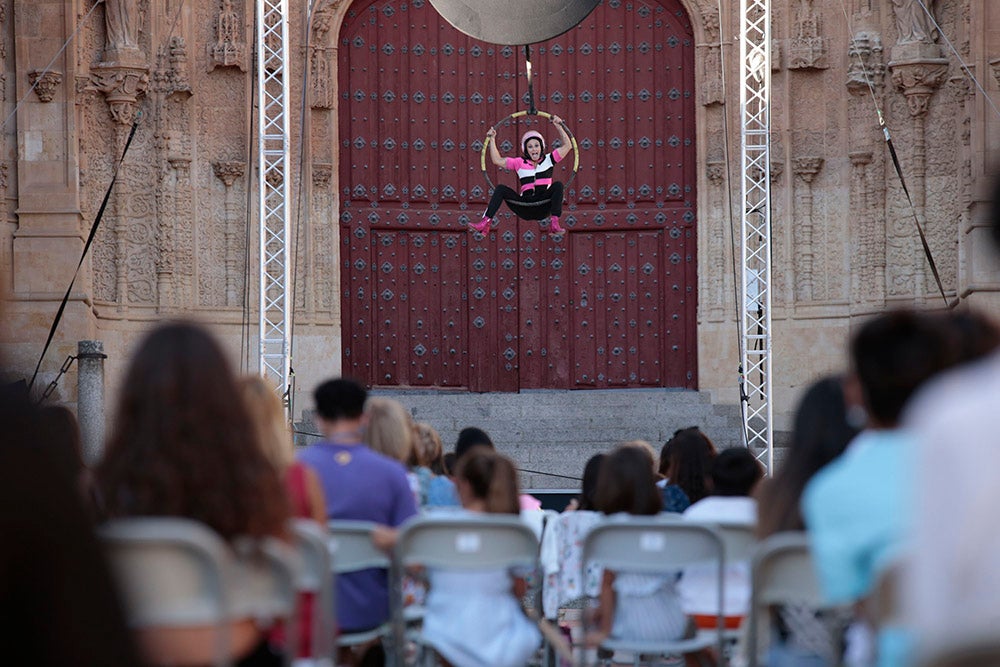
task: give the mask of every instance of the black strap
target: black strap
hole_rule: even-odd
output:
[[[917,213],[903,175],[900,163],[887,126],[886,127],[880,113],[880,121],[887,146],[896,172],[910,208],[911,214],[920,238],[923,250],[946,308],[952,308],[958,303],[949,303],[944,290],[941,278],[922,226],[918,218]]]
[[[533,90],[532,73],[531,62],[530,45],[525,45],[526,71],[528,90],[528,100],[529,104],[528,115],[537,115]]]
[[[125,158],[138,127],[141,116],[141,110],[137,115],[129,134],[121,156],[117,162],[109,185],[96,215],[76,269],[55,316],[42,352],[37,363],[33,374],[28,386],[30,390],[39,372],[40,367],[53,339],[63,314],[80,269],[94,240],[114,186],[116,182],[119,170]]]

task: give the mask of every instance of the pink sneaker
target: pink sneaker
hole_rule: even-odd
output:
[[[549,230],[551,234],[556,235],[561,235],[567,231],[559,225],[559,218],[556,216],[551,216],[550,221]]]
[[[483,234],[487,233],[489,229],[492,222],[490,218],[484,216],[480,222],[469,225],[469,229]]]

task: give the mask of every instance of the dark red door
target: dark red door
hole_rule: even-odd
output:
[[[475,391],[515,391],[522,388],[696,387],[696,293],[694,73],[691,27],[678,0],[646,3],[603,2],[584,23],[560,38],[532,47],[537,108],[565,117],[580,146],[580,168],[570,187],[562,221],[571,232],[556,241],[541,223],[518,220],[504,209],[488,239],[471,235],[465,225],[480,218],[490,194],[478,166],[485,129],[514,111],[526,108],[523,50],[475,42],[448,26],[425,0],[360,1],[351,6],[340,35],[340,157],[344,370],[375,385],[465,387]],[[524,124],[500,129],[500,151],[512,155]],[[553,140],[555,131],[530,119],[529,124]],[[569,179],[571,159],[560,165],[556,178]],[[490,172],[494,182],[513,182],[512,175]]]

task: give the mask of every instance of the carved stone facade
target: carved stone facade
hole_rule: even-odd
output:
[[[254,1],[110,0],[0,0],[0,96],[6,117],[20,104],[0,138],[0,256],[14,330],[4,333],[13,363],[28,368],[49,325],[52,301],[65,287],[110,183],[118,175],[59,337],[64,348],[81,338],[105,338],[113,390],[131,343],[152,320],[191,315],[209,320],[238,349],[245,297],[256,289],[254,218],[258,177],[251,145],[256,118],[253,75]],[[773,0],[771,173],[776,390],[779,416],[791,408],[798,388],[817,374],[841,367],[844,341],[857,318],[896,304],[940,305],[942,301],[915,229],[923,225],[948,298],[1000,310],[1000,273],[968,259],[991,253],[983,226],[975,217],[990,156],[1000,153],[1000,124],[959,65],[959,53],[995,105],[1000,105],[1000,39],[986,27],[1000,25],[1000,5],[976,0],[943,3],[911,0],[847,0],[844,6],[812,0]],[[341,348],[341,142],[338,107],[350,103],[343,62],[341,25],[354,4],[348,0],[292,3],[292,97],[296,276],[298,406],[317,379],[338,373]],[[697,198],[699,383],[723,401],[736,402],[734,237],[739,244],[738,3],[684,0],[694,31],[697,109],[691,134],[699,155]],[[887,150],[880,116],[894,143],[910,197],[906,197]],[[497,73],[517,71],[513,54],[496,49]],[[591,85],[567,79],[561,94],[575,94]],[[478,169],[478,154],[471,150],[459,162],[462,168]],[[434,105],[424,102],[414,120],[434,116]],[[302,29],[306,5],[314,6],[307,38]],[[117,166],[135,124],[135,133],[120,170]],[[50,375],[59,362],[55,354],[42,367]],[[372,46],[371,63],[376,65],[384,44]],[[52,47],[66,41],[71,45],[57,57]]]

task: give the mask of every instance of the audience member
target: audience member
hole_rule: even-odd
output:
[[[707,523],[734,524],[755,528],[757,520],[757,501],[749,495],[763,476],[763,468],[746,447],[735,447],[721,451],[712,464],[711,475],[713,486],[712,494],[692,504],[684,513],[685,520]],[[679,586],[685,612],[693,617],[698,628],[713,629],[717,624],[718,603],[717,590],[717,568],[711,565],[695,565],[685,569]],[[750,608],[750,564],[748,560],[727,560],[725,564],[725,578],[723,608],[726,628],[737,629]]]
[[[95,519],[99,514],[99,501],[96,492],[92,473],[84,464],[80,430],[75,414],[64,405],[49,405],[40,408],[39,422],[43,430],[39,444],[49,450],[57,462],[74,482],[84,502],[84,507],[90,516]]]
[[[414,424],[415,444],[411,458],[411,469],[416,473],[421,491],[420,506],[425,509],[449,507],[459,507],[460,503],[453,483],[445,473],[441,438],[435,429],[428,423],[423,422]]]
[[[906,485],[912,474],[913,441],[899,426],[901,412],[908,399],[921,384],[954,361],[953,337],[947,327],[931,316],[902,310],[875,317],[860,328],[851,344],[852,370],[861,388],[863,401],[868,415],[868,428],[854,439],[845,453],[814,475],[804,488],[802,507],[824,596],[830,604],[851,603],[871,593],[877,576],[899,556],[904,547],[912,516],[912,498]],[[905,665],[906,641],[893,630],[883,629],[879,634],[878,660],[880,665]]]
[[[295,460],[295,450],[290,427],[285,417],[284,405],[275,390],[259,375],[240,377],[239,389],[265,456],[279,473],[284,481],[292,516],[311,519],[325,528],[327,519],[323,492],[316,473],[306,465]],[[315,594],[307,591],[299,594],[298,615],[299,639],[299,657],[310,657],[312,653],[313,639],[312,635]],[[272,640],[276,645],[285,646],[285,626],[278,626],[272,635]]]
[[[668,456],[667,475],[668,482],[663,489],[663,511],[682,513],[691,504],[709,495],[711,488],[710,469],[717,452],[714,443],[695,426],[676,431],[671,439],[664,446]]]
[[[512,581],[510,573],[504,570],[449,571],[432,569],[428,573],[430,588],[427,598],[423,627],[424,638],[453,667],[479,667],[485,665],[500,667],[522,667],[535,652],[541,642],[539,630],[524,614],[520,606],[520,598],[527,587],[522,579]],[[511,461],[489,448],[480,446],[464,451],[458,462],[455,478],[463,508],[472,513],[518,514],[519,507],[516,471]]]
[[[38,446],[45,439],[42,418],[23,385],[0,386],[0,421],[5,431],[0,451],[0,575],[0,640],[5,664],[44,667],[119,667],[137,667],[141,664],[119,600],[110,569],[92,527],[92,519],[79,492],[77,481],[49,447]]]
[[[480,446],[495,450],[495,446],[488,433],[477,427],[466,427],[461,430],[458,436],[455,447],[455,465],[457,466],[464,454],[475,447]],[[520,494],[519,499],[521,511],[541,511],[541,501],[528,494]]]
[[[605,454],[599,453],[590,458],[585,465],[581,495],[575,506],[548,521],[543,532],[540,554],[540,562],[543,572],[543,607],[546,618],[553,619],[557,617],[559,608],[570,602],[586,597],[595,597],[598,593],[602,569],[594,563],[589,566],[585,582],[580,581],[583,543],[592,526],[599,520],[601,515],[596,511],[596,501],[597,481]]]
[[[179,516],[201,521],[229,542],[238,537],[286,536],[287,499],[278,473],[264,455],[247,409],[239,398],[239,387],[221,348],[206,331],[190,323],[176,323],[157,327],[141,341],[128,366],[118,402],[117,419],[96,473],[104,504],[109,518],[136,516]],[[191,664],[214,650],[212,629],[170,629],[144,631],[138,636],[150,663],[156,664]],[[230,632],[230,644],[245,665],[281,664],[280,657],[273,654],[263,631],[252,618],[233,622]]]
[[[361,520],[396,528],[418,512],[404,467],[400,462],[373,451],[363,444],[363,432],[366,419],[364,408],[367,397],[367,391],[354,380],[341,378],[327,381],[318,386],[314,393],[317,421],[324,440],[307,448],[299,454],[299,459],[317,471],[323,489],[329,519]],[[388,578],[385,570],[374,569],[338,576],[336,586],[337,623],[343,632],[356,632],[376,628],[388,619]],[[373,648],[376,657],[367,658],[377,662],[381,646],[363,646],[355,656],[343,655],[344,660],[363,658],[363,653]]]
[[[795,415],[791,440],[782,463],[773,477],[763,480],[758,489],[758,537],[765,538],[778,532],[806,530],[799,506],[803,489],[815,473],[839,456],[859,431],[848,420],[848,407],[845,397],[842,377],[830,376],[817,381],[807,389],[799,403]],[[759,633],[769,638],[766,664],[770,667],[832,667],[841,664],[844,631],[852,615],[838,610],[819,610],[802,605],[786,605],[770,610],[768,631]]]
[[[997,509],[1000,505],[1000,486],[996,482],[996,471],[1000,462],[1000,452],[996,442],[1000,427],[1000,354],[994,351],[989,356],[934,380],[925,391],[921,391],[906,411],[905,424],[917,442],[914,486],[915,520],[913,547],[909,555],[910,569],[904,571],[903,607],[923,653],[961,637],[993,637],[1000,622],[1000,590],[995,557],[1000,551],[1000,535],[995,528]],[[988,220],[994,240],[1000,246],[1000,174],[994,182],[992,207]],[[995,350],[991,343],[979,351]]]
[[[295,460],[295,449],[290,427],[285,417],[284,407],[276,392],[259,376],[247,376],[239,379],[240,392],[248,410],[259,441],[267,458],[283,478],[290,503],[291,516],[311,519],[325,527],[327,519],[323,490],[316,472],[308,466]]]
[[[655,574],[616,572],[604,569],[595,619],[598,628],[587,635],[586,644],[596,647],[608,637],[639,641],[668,641],[693,636],[694,625],[683,609],[677,588],[678,572]],[[648,456],[635,446],[618,446],[601,462],[596,499],[597,508],[606,515],[622,513],[639,516],[652,516],[660,513],[661,501]],[[684,656],[688,665],[698,665],[700,658],[711,660],[706,651]]]
[[[404,406],[396,400],[383,397],[370,397],[367,401],[365,407],[366,422],[363,434],[363,442],[372,451],[397,461],[406,467],[408,482],[416,504],[420,508],[422,493],[419,478],[415,470],[409,466],[414,454],[414,432],[412,418]]]

